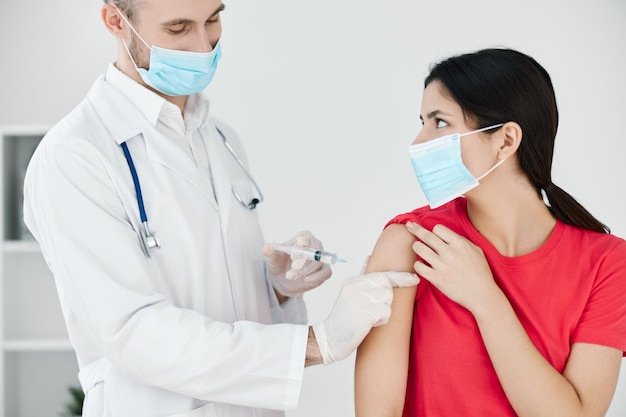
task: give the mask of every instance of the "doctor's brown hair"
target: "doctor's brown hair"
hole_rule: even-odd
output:
[[[135,23],[135,17],[137,9],[141,6],[142,0],[102,0],[106,4],[110,4],[114,5],[123,13],[124,13],[131,23]]]
[[[535,188],[540,199],[543,191],[549,199],[549,211],[559,220],[574,226],[603,233],[610,233],[610,229],[594,217],[568,193],[552,183],[551,174],[554,146],[558,125],[558,110],[554,91],[550,76],[544,68],[532,57],[511,49],[485,49],[470,53],[451,57],[434,65],[425,81],[425,87],[436,80],[443,84],[451,96],[462,108],[465,118],[477,124],[476,128],[512,121],[519,124],[524,135],[517,152],[517,157],[521,170]]]

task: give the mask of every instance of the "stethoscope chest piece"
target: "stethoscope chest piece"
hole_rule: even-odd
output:
[[[155,233],[150,231],[149,227],[147,222],[143,222],[141,232],[141,238],[145,254],[151,259],[151,249],[154,248],[160,249],[161,247],[160,243]]]

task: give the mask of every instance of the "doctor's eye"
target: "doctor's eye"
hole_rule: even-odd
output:
[[[225,5],[222,3],[219,7],[209,18],[205,23],[205,26],[208,25],[212,24],[217,23],[220,21],[220,16],[221,12],[225,10]]]
[[[169,28],[169,32],[173,34],[177,35],[185,33],[189,30],[189,26],[187,25],[179,25]]]
[[[217,23],[220,21],[220,15],[218,14],[214,16],[213,16],[207,20],[205,24],[207,25]]]
[[[448,126],[448,123],[445,121],[441,119],[437,118],[436,121],[437,128],[442,128]]]

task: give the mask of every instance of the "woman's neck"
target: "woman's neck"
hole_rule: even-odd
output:
[[[478,198],[468,198],[467,205],[467,212],[469,220],[476,229],[491,242],[502,255],[510,257],[520,256],[537,250],[547,240],[556,224],[556,220],[531,185],[525,182],[506,190],[500,188],[500,192],[495,189],[487,190]]]

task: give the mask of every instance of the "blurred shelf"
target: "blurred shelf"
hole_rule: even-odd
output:
[[[63,339],[5,339],[3,345],[4,351],[19,352],[37,352],[60,351],[74,351],[68,339]]]
[[[4,253],[41,253],[40,247],[37,241],[28,239],[30,240],[5,240],[3,243],[3,249]]]

